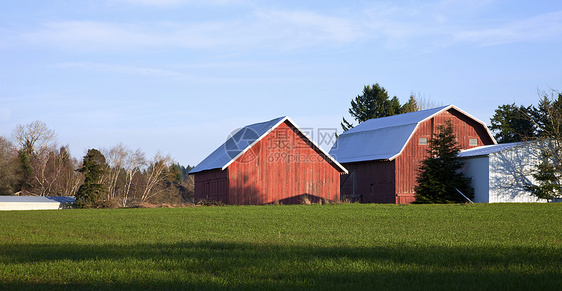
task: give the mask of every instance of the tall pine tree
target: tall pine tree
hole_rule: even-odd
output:
[[[376,84],[369,86],[364,86],[362,95],[359,95],[352,100],[349,110],[350,115],[359,123],[363,122],[370,119],[384,117],[402,113],[401,110],[401,106],[399,100],[396,96],[390,99],[388,93],[385,88],[376,83]],[[341,124],[343,130],[346,131],[352,128],[354,124],[348,122],[344,117]]]
[[[489,128],[494,134],[494,138],[500,143],[518,142],[531,139],[536,136],[536,122],[532,119],[536,114],[537,110],[531,106],[526,107],[524,106],[516,106],[514,102],[513,104],[507,104],[499,106],[495,111],[494,115],[490,120],[490,124]]]
[[[453,131],[453,127],[449,120],[445,124],[438,127],[438,133],[434,135],[429,144],[428,157],[421,162],[417,179],[417,186],[415,187],[416,197],[415,203],[463,203],[467,201],[457,190],[457,189],[470,199],[474,198],[474,191],[470,184],[470,179],[463,176],[460,170],[463,166],[463,162],[458,156],[460,149]]]
[[[408,100],[405,104],[401,106],[401,113],[406,113],[413,112],[421,110],[419,105],[414,96],[415,95],[410,95],[409,99]]]
[[[83,185],[81,185],[76,195],[76,203],[78,208],[99,207],[102,205],[104,195],[106,191],[105,185],[101,184],[101,179],[106,167],[106,159],[97,149],[90,149],[84,157],[83,166],[77,171],[85,173],[85,180]]]
[[[533,195],[538,198],[547,199],[562,198],[562,93],[554,90],[550,94],[547,92],[543,92],[539,102],[538,108],[535,112],[534,119],[537,126],[537,133],[538,137],[537,142],[539,146],[541,158],[539,164],[534,167],[532,176],[535,180],[535,182],[526,186],[527,190]]]

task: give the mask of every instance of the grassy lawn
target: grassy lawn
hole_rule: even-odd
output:
[[[346,289],[383,290],[387,289],[468,290],[492,289],[507,290],[562,290],[562,203],[548,204],[416,205],[362,205],[356,204],[324,205],[203,207],[168,209],[69,210],[0,212],[0,289],[222,289]]]

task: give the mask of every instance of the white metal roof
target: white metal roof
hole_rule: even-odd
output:
[[[392,127],[398,127],[407,125],[416,124],[432,116],[441,111],[450,107],[450,105],[430,109],[395,115],[386,117],[378,118],[371,119],[361,123],[358,125],[342,134],[341,136],[358,132],[370,131]]]
[[[491,134],[484,123],[475,118],[463,111],[453,105],[448,105],[441,107],[386,117],[373,119],[363,122],[339,136],[329,153],[333,157],[340,163],[345,163],[376,160],[391,160],[397,157],[402,151],[420,123],[443,111],[448,110],[452,108],[458,111],[481,124],[487,131],[491,139],[495,142]]]
[[[289,117],[285,116],[264,122],[248,125],[238,130],[235,134],[231,136],[220,146],[202,161],[193,169],[188,173],[191,174],[207,170],[218,169],[224,170],[233,162],[241,156],[248,150],[281,124],[286,121],[288,122],[305,137],[309,140],[315,149],[320,151],[337,167],[339,171],[347,173],[347,170],[305,134],[300,129]]]
[[[0,196],[0,211],[23,210],[37,210],[58,209],[71,207],[69,205],[75,202],[75,197],[49,196]]]
[[[36,203],[75,203],[75,197],[67,196],[0,196],[0,202],[13,202]]]
[[[492,145],[486,145],[474,148],[461,151],[458,156],[461,157],[487,156],[488,155],[506,150],[519,146],[521,146],[526,143],[524,142],[515,142],[511,143],[507,143]]]

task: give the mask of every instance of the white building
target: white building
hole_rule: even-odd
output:
[[[5,210],[40,210],[55,209],[70,208],[74,205],[75,201],[75,197],[55,196],[0,196],[0,211]]]
[[[509,143],[483,146],[467,150],[461,151],[459,156],[463,158],[465,163],[463,170],[464,174],[472,179],[472,185],[475,191],[474,202],[479,203],[516,202],[547,202],[547,199],[539,199],[531,195],[524,187],[534,181],[532,175],[532,171],[539,162],[540,150],[533,143],[523,142],[518,143]]]

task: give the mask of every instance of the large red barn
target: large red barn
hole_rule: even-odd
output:
[[[340,135],[330,151],[331,155],[349,171],[349,175],[342,175],[341,186],[341,197],[350,197],[363,203],[392,203],[399,204],[410,203],[415,200],[414,189],[420,161],[427,157],[427,151],[431,137],[436,132],[439,125],[444,125],[447,120],[451,121],[456,136],[461,149],[466,149],[484,145],[496,144],[495,140],[484,123],[452,105],[387,117],[368,120]]]
[[[304,197],[314,202],[322,199],[331,200],[339,200],[340,186],[340,174],[346,174],[347,170],[303,133],[289,117],[281,117],[269,121],[246,126],[230,136],[224,144],[219,147],[193,169],[189,173],[194,175],[196,201],[206,200],[213,201],[220,201],[228,204],[255,205],[278,202],[286,204],[301,203]]]

